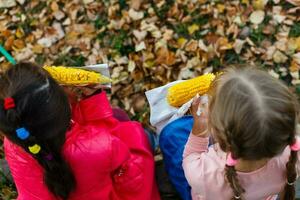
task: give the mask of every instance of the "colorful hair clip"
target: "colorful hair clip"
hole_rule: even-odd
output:
[[[26,140],[29,136],[30,135],[28,131],[24,128],[20,128],[16,130],[16,131],[18,138],[20,138],[22,140]]]
[[[9,97],[7,98],[5,98],[4,101],[4,109],[7,110],[11,109],[15,107],[15,103],[13,98]]]
[[[298,137],[296,137],[295,140],[294,144],[290,145],[290,149],[293,151],[299,151],[300,149],[300,138]]]
[[[53,155],[50,153],[46,155],[45,158],[45,159],[49,161],[53,160]]]
[[[33,154],[38,154],[40,152],[41,148],[38,144],[34,144],[36,145],[30,146],[28,147],[29,151]]]
[[[235,166],[237,164],[237,160],[232,157],[232,153],[230,151],[227,156],[226,165],[229,166]]]

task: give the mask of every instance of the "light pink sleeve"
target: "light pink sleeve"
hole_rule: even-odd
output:
[[[198,190],[199,186],[199,182],[203,177],[202,178],[203,173],[200,172],[203,171],[204,163],[203,156],[202,156],[205,151],[206,153],[208,149],[209,139],[208,137],[202,138],[204,137],[199,137],[195,136],[192,134],[190,134],[189,138],[186,144],[183,155],[183,167],[185,175],[186,178],[192,188]]]

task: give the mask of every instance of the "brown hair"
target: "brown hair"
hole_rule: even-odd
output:
[[[256,68],[228,68],[223,74],[219,75],[213,83],[210,91],[209,120],[209,127],[215,138],[224,152],[231,152],[234,159],[241,159],[252,161],[271,158],[283,152],[287,145],[293,144],[295,140],[296,130],[297,104],[295,98],[285,85],[265,72],[257,69]],[[235,168],[226,165],[225,176],[233,191],[233,195],[232,199],[242,198],[242,195],[245,191],[239,182]],[[287,171],[287,182],[294,183],[296,179],[296,173],[295,166],[297,159],[297,152],[291,152],[289,160],[286,165]],[[284,200],[290,200],[294,199],[295,193],[294,185],[286,184],[284,192]]]

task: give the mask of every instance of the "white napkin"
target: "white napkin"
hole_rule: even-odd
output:
[[[145,93],[148,101],[150,105],[150,121],[151,125],[155,127],[157,129],[157,133],[160,134],[160,133],[165,126],[169,123],[183,116],[189,109],[192,103],[193,99],[192,99],[183,105],[179,108],[174,107],[170,105],[169,104],[166,97],[168,92],[168,88],[180,82],[182,82],[182,80],[178,80],[180,81],[175,81],[163,86],[150,90]]]

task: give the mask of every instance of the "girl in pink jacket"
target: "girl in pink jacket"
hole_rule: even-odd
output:
[[[2,93],[0,101],[0,130],[6,136],[4,144],[6,159],[8,163],[18,191],[18,200],[57,200],[61,199],[80,200],[160,200],[155,182],[154,173],[154,161],[147,138],[140,124],[136,122],[121,122],[114,118],[112,110],[104,92],[92,96],[82,100],[74,105],[71,112],[69,100],[63,90],[44,70],[29,63],[19,63],[5,72],[4,77],[1,81],[1,89]]]
[[[205,106],[200,107],[204,112],[198,117],[197,112],[200,100],[195,98],[192,108],[194,124],[183,154],[183,168],[187,179],[192,189],[192,196],[194,200],[237,199],[257,200],[276,199],[279,193],[280,199],[289,200],[295,199],[295,182],[299,171],[298,152],[300,148],[300,140],[296,135],[297,113],[297,104],[295,98],[286,86],[263,71],[245,68],[247,69],[229,69],[214,81],[209,100],[208,112],[205,112]],[[216,144],[209,147],[209,136],[215,139]]]

